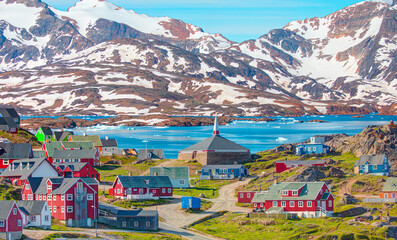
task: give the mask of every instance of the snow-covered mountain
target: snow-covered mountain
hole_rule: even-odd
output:
[[[391,1],[366,1],[348,7],[327,16],[291,22],[282,29],[273,30],[259,38],[241,43],[232,42],[221,35],[206,33],[199,27],[168,17],[151,17],[118,7],[104,0],[82,0],[66,11],[57,10],[38,0],[0,0],[0,103],[15,106],[26,112],[41,111],[50,114],[114,113],[141,114],[159,113],[176,114],[211,114],[215,112],[231,115],[271,115],[324,114],[357,114],[378,111],[385,113],[397,113],[397,66],[396,61],[397,43],[396,3]]]

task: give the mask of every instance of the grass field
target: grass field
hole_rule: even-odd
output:
[[[108,202],[111,203],[113,205],[128,209],[131,209],[140,208],[152,206],[161,205],[168,203],[169,202],[165,199],[160,199],[158,200],[142,200],[138,201],[126,200],[118,200],[114,202]]]
[[[129,233],[116,232],[112,233],[107,233],[105,234],[114,239],[119,239],[138,240],[178,240],[183,239],[180,237],[172,234],[164,233]]]
[[[204,194],[206,198],[217,198],[219,195],[219,188],[226,185],[236,181],[238,180],[200,180],[196,179],[191,181],[191,185],[195,187],[193,187],[185,189],[174,189],[173,192],[174,195],[186,196],[199,197],[200,194]]]
[[[332,235],[340,239],[384,239],[387,229],[361,225],[359,226],[353,226],[347,225],[345,221],[339,218],[302,219],[295,220],[273,219],[253,219],[247,218],[243,215],[239,214],[228,213],[220,217],[203,222],[192,227],[197,230],[214,236],[226,239],[273,239],[278,240],[291,239],[333,239]]]
[[[19,129],[19,130],[18,134],[11,134],[7,132],[3,131],[0,131],[0,137],[3,137],[8,139],[13,143],[31,143],[33,148],[41,148],[42,146],[41,142],[38,141],[35,135],[34,135],[27,131],[23,129]]]
[[[75,239],[91,239],[91,237],[85,234],[67,233],[53,233],[55,234],[51,234],[44,237],[43,240],[47,240],[62,239],[66,239],[70,238]]]

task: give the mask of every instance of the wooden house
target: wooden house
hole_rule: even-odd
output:
[[[316,154],[320,154],[329,153],[330,151],[330,147],[326,145],[324,145],[325,141],[325,137],[321,137],[315,136],[310,138],[310,143],[305,144],[301,144],[297,145],[296,150],[296,155]]]
[[[17,126],[18,129],[20,126],[20,117],[16,110],[13,108],[0,108],[0,113],[1,117],[7,118],[11,118],[13,121]]]
[[[17,204],[22,216],[23,222],[23,226],[24,228],[31,227],[36,227],[44,229],[51,229],[51,214],[47,201],[29,201],[19,200],[21,201],[17,201]]]
[[[54,164],[61,163],[83,162],[82,163],[86,162],[92,165],[93,166],[99,166],[100,164],[100,157],[99,153],[97,149],[91,149],[87,150],[55,150],[53,156],[48,158]]]
[[[201,209],[201,199],[196,197],[184,196],[181,199],[182,206],[181,207],[182,209],[191,210],[196,210],[196,211]]]
[[[117,177],[112,186],[109,190],[109,195],[119,198],[124,199],[151,199],[168,198],[172,198],[173,194],[173,189],[172,184],[168,176],[117,176]]]
[[[90,150],[95,149],[95,148],[92,142],[77,142],[59,141],[57,142],[46,142],[44,143],[42,148],[45,152],[47,157],[52,161],[52,159],[53,155],[56,150]]]
[[[42,142],[46,142],[51,141],[52,137],[53,137],[53,133],[51,128],[49,127],[40,127],[36,133],[36,137],[38,141]]]
[[[189,167],[150,167],[149,170],[149,175],[152,176],[167,176],[170,178],[173,188],[188,188],[189,186]]]
[[[218,165],[238,163],[242,163],[251,159],[250,150],[244,147],[225,138],[220,136],[218,125],[217,118],[215,118],[214,127],[212,136],[202,141],[184,149],[180,151],[178,155],[178,159],[183,160],[196,160],[203,165]]]
[[[137,160],[159,160],[164,159],[164,153],[163,149],[139,149],[138,152],[137,156]]]
[[[33,156],[32,145],[29,143],[0,143],[0,172],[4,171],[14,160],[32,158]]]
[[[100,175],[98,171],[90,164],[86,162],[74,162],[72,163],[54,163],[54,167],[60,172],[63,177],[68,178],[94,178],[99,181],[100,181]]]
[[[29,178],[22,190],[22,199],[29,201],[47,201],[51,214],[53,218],[65,222],[66,226],[77,227],[92,227],[94,224],[94,220],[98,218],[98,181],[92,178],[61,178]]]
[[[55,142],[59,142],[68,141],[70,135],[74,135],[74,132],[72,131],[53,131],[53,135],[51,141]]]
[[[0,201],[0,238],[2,239],[13,240],[17,240],[21,239],[22,235],[23,228],[22,221],[22,216],[15,201]]]
[[[379,197],[382,199],[391,199],[389,198],[396,199],[397,197],[397,177],[388,177],[383,187]]]
[[[37,159],[34,158],[30,159],[14,160],[0,175],[1,178],[9,179],[12,183],[19,186],[24,185],[29,177],[58,177],[59,175],[58,171],[54,167],[46,158]]]
[[[69,141],[76,142],[92,142],[94,146],[98,151],[101,155],[102,151],[102,142],[99,135],[87,135],[83,134],[85,135],[70,135],[69,137]]]
[[[276,172],[279,173],[283,172],[292,168],[307,166],[327,166],[329,162],[328,160],[298,160],[294,161],[276,161]]]
[[[206,180],[227,179],[231,179],[243,177],[247,177],[249,175],[248,171],[243,165],[239,164],[235,164],[233,165],[206,165],[202,167],[200,179]]]
[[[267,193],[257,193],[252,200],[253,210],[262,209],[269,213],[291,213],[296,214],[301,217],[314,218],[325,216],[331,216],[334,209],[334,198],[326,183],[322,182],[292,182],[294,183],[287,182],[279,183],[275,182],[269,189]]]
[[[159,219],[158,212],[153,210],[145,210],[139,209],[141,210],[118,210],[116,217],[116,228],[121,229],[127,229],[143,231],[155,231],[159,229]]]
[[[13,120],[12,118],[4,117],[0,117],[0,130],[8,132],[12,134],[17,134],[19,129],[17,125]]]
[[[239,191],[238,194],[238,203],[251,203],[256,193],[263,193],[265,192],[251,191]]]
[[[105,139],[101,139],[102,147],[102,153],[101,155],[105,156],[120,155],[124,155],[124,153],[123,149],[119,149],[118,146],[117,140],[115,139],[109,139],[107,136]]]
[[[368,174],[373,175],[388,176],[389,174],[389,164],[387,156],[384,154],[380,154],[376,155],[362,155],[359,160],[356,160],[354,164],[354,173],[357,174]]]

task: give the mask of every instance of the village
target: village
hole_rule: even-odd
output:
[[[216,116],[212,132],[207,138],[178,152],[178,159],[166,159],[162,149],[120,149],[116,139],[102,138],[98,135],[75,135],[73,131],[58,129],[43,126],[31,133],[21,128],[21,118],[15,109],[0,108],[0,179],[1,183],[0,220],[0,239],[13,239],[94,238],[105,239],[207,239],[397,239],[397,212],[394,207],[397,200],[397,177],[389,157],[394,156],[397,127],[392,121],[387,125],[368,128],[368,138],[383,140],[387,134],[395,142],[386,141],[392,148],[368,154],[355,154],[351,151],[339,152],[336,146],[350,143],[334,136],[314,136],[301,143],[281,145],[274,149],[254,154],[249,149],[223,137]]]

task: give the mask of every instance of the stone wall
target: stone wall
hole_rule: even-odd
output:
[[[178,160],[192,160],[193,158],[193,153],[179,153],[178,156]]]

